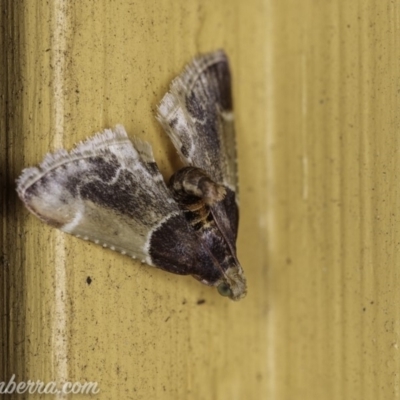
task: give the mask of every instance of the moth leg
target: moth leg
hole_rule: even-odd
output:
[[[225,187],[213,181],[205,171],[196,167],[185,167],[176,172],[170,179],[169,184],[170,189],[174,198],[183,210],[188,213],[187,218],[192,225],[196,225],[200,223],[205,223],[209,216],[210,212],[210,206],[223,200],[226,194]]]

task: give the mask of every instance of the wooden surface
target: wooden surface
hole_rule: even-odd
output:
[[[399,178],[400,3],[390,1],[328,2],[287,0],[126,2],[122,0],[29,2],[7,0],[2,3],[1,146],[1,171],[3,226],[0,276],[3,290],[1,327],[2,343],[0,381],[7,381],[14,372],[17,380],[98,381],[101,399],[263,399],[290,400],[361,399],[400,399],[399,316],[400,285],[399,266]],[[14,180],[25,166],[37,164],[48,151],[72,145],[99,130],[123,122],[129,134],[150,141],[163,174],[168,178],[177,164],[174,149],[154,118],[155,109],[172,79],[195,54],[224,47],[232,62],[238,142],[241,213],[238,250],[248,281],[248,298],[236,304],[190,278],[177,276],[136,264],[130,259],[62,233],[43,224],[26,211],[14,192]]]

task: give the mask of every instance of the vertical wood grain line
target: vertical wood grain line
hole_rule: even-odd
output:
[[[276,128],[275,113],[273,101],[275,92],[274,81],[275,83],[275,75],[274,60],[275,56],[274,41],[274,7],[272,2],[267,2],[265,16],[266,14],[269,22],[265,24],[267,37],[265,49],[265,61],[266,69],[265,90],[267,102],[264,125],[266,129],[265,134],[265,164],[267,183],[272,189],[275,185],[276,173],[274,154],[273,150],[276,140]],[[277,390],[276,383],[277,379],[276,372],[277,367],[276,363],[277,357],[276,332],[277,326],[276,319],[277,315],[276,304],[273,303],[274,291],[273,287],[269,284],[267,291],[269,297],[268,302],[269,308],[266,328],[268,347],[268,354],[266,362],[268,381],[268,389],[267,398],[272,400],[277,398]],[[268,249],[267,254],[273,255],[267,259],[268,271],[268,282],[273,282],[273,266],[270,261],[274,259],[274,255],[277,251],[277,244],[275,232],[278,230],[275,212],[275,208],[276,198],[274,190],[265,190],[264,194],[266,202],[265,222],[266,226],[264,230],[267,234],[266,242]]]
[[[369,13],[363,8],[361,3],[359,7],[361,16],[358,31],[358,44],[360,59],[358,66],[359,88],[359,101],[358,105],[359,125],[359,137],[360,157],[359,161],[360,179],[360,235],[362,244],[360,249],[361,273],[361,306],[363,311],[360,329],[360,339],[362,343],[362,368],[360,372],[362,382],[360,395],[364,398],[378,399],[379,374],[375,374],[372,380],[369,372],[375,369],[374,363],[378,357],[376,346],[370,346],[371,338],[376,337],[376,325],[373,321],[377,319],[376,308],[371,303],[373,303],[377,292],[375,271],[376,267],[376,247],[373,243],[376,239],[373,228],[375,224],[373,215],[374,201],[372,194],[376,183],[373,172],[376,161],[373,156],[373,150],[375,139],[371,128],[374,124],[370,117],[374,112],[374,106],[370,94],[375,90],[370,83],[373,78],[373,68],[376,51],[375,45],[370,39],[371,30]]]
[[[305,202],[308,200],[309,188],[309,170],[307,142],[307,134],[306,123],[308,112],[307,80],[307,59],[305,54],[301,54],[301,101],[302,119],[301,117],[302,125],[301,130],[302,162],[302,197]]]
[[[53,342],[54,354],[53,359],[54,365],[55,379],[59,384],[68,380],[68,367],[67,363],[68,347],[66,331],[67,314],[66,309],[67,294],[66,271],[65,235],[60,231],[55,229],[54,269],[55,298],[53,328]],[[63,144],[64,130],[64,111],[65,107],[64,98],[64,84],[66,68],[66,63],[65,61],[66,53],[68,21],[67,10],[68,4],[66,0],[54,0],[53,17],[52,57],[53,71],[53,88],[54,92],[53,109],[53,121],[54,137],[53,142],[55,148],[61,148]],[[61,394],[55,398],[62,398],[65,396]]]

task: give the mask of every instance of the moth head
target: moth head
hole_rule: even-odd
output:
[[[242,270],[240,265],[234,265],[226,270],[225,275],[225,279],[218,284],[217,285],[217,289],[220,295],[227,297],[233,300],[239,300],[246,296],[247,291],[246,286],[246,281]]]

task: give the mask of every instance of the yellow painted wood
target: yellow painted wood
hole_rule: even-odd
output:
[[[269,399],[286,400],[399,399],[399,286],[399,133],[400,54],[399,3],[387,0],[319,2],[314,0],[183,1],[131,2],[120,0],[31,2],[6,0],[3,4],[1,39],[2,46],[1,173],[3,221],[1,265],[2,298],[0,383],[16,373],[16,380],[98,381],[101,399]],[[130,134],[152,142],[157,161],[167,178],[178,165],[174,150],[154,118],[155,107],[167,89],[170,81],[195,54],[224,47],[232,61],[238,142],[241,213],[238,252],[248,280],[248,298],[235,304],[189,277],[179,277],[138,264],[125,257],[57,231],[41,223],[26,211],[14,192],[13,182],[24,166],[37,164],[46,152],[73,144],[104,128],[122,122]]]
[[[14,286],[19,282],[23,296],[18,301],[13,291],[8,294],[18,315],[17,324],[11,319],[7,329],[20,341],[6,369],[7,375],[16,370],[19,378],[79,382],[98,381],[102,398],[147,399],[196,399],[254,397],[266,391],[266,300],[263,281],[266,270],[263,260],[265,251],[260,228],[254,229],[259,217],[256,209],[245,205],[253,202],[249,188],[256,187],[258,183],[245,180],[252,168],[249,164],[241,170],[243,213],[239,250],[252,289],[246,301],[235,303],[219,296],[216,291],[201,285],[192,278],[176,276],[144,266],[113,252],[64,234],[46,226],[26,211],[10,187],[10,196],[15,203],[14,218],[8,222],[16,231],[8,242],[17,240],[18,252],[7,252],[11,264],[21,271],[20,282],[15,269],[9,273]],[[8,9],[14,16],[9,25],[21,35],[18,47],[9,49],[21,74],[12,78],[25,87],[19,98],[10,97],[21,108],[9,131],[10,179],[17,177],[23,167],[38,163],[47,152],[63,146],[67,148],[97,131],[122,122],[131,136],[136,135],[153,143],[155,156],[166,177],[178,163],[173,147],[154,118],[156,106],[169,86],[170,82],[197,53],[224,47],[231,57],[235,82],[235,96],[240,107],[240,76],[247,77],[246,69],[240,63],[242,56],[237,42],[239,35],[239,4],[204,2],[147,2],[105,1],[59,2],[30,2],[8,3]],[[238,116],[238,129],[245,133],[246,115]],[[250,116],[255,105],[252,100],[243,106]],[[250,82],[246,89],[250,95],[259,82]],[[256,122],[251,129],[262,133],[261,122]],[[243,133],[238,138],[240,147],[246,137]],[[13,346],[13,336],[7,346]]]
[[[268,174],[269,258],[272,318],[267,321],[277,340],[269,351],[274,351],[274,397],[280,399],[394,399],[399,398],[399,240],[399,106],[399,3],[386,1],[334,2],[307,2],[284,1],[271,5],[268,21],[270,83],[268,142]]]

